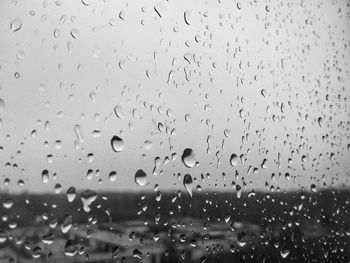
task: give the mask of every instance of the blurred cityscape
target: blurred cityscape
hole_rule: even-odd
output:
[[[88,212],[84,211],[84,201],[77,197],[70,203],[65,195],[2,195],[3,206],[1,210],[2,218],[0,237],[0,262],[150,262],[154,263],[165,262],[343,262],[350,261],[350,224],[349,209],[350,192],[331,190],[318,193],[292,193],[276,194],[257,193],[243,194],[239,198],[231,193],[212,193],[194,194],[192,198],[183,193],[163,193],[162,198],[152,193],[134,194],[112,193],[93,195]],[[16,212],[10,213],[15,206]],[[79,194],[86,197],[86,193]]]

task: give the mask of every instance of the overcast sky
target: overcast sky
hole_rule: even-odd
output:
[[[2,191],[42,191],[53,192],[55,184],[60,184],[64,192],[71,186],[81,189],[138,191],[152,190],[157,183],[161,190],[184,190],[183,179],[187,172],[193,179],[193,189],[200,185],[203,190],[233,190],[232,181],[248,190],[275,190],[308,189],[313,184],[319,189],[325,187],[343,187],[349,185],[350,142],[349,117],[350,8],[347,1],[240,1],[173,1],[114,1],[110,0],[16,1],[2,0],[0,4],[0,171],[3,182],[0,187]],[[185,148],[192,148],[197,165],[189,168],[180,159]],[[147,175],[147,183],[143,187],[135,183],[135,174],[141,168]],[[111,142],[114,135],[122,139],[117,152],[113,150]],[[231,154],[241,157],[236,166],[230,165]],[[48,182],[42,180],[42,170],[49,170]],[[153,174],[156,157],[160,157],[160,165]],[[115,180],[108,179],[111,171],[118,173]],[[90,168],[95,173],[87,175]],[[23,179],[23,187],[17,183]]]

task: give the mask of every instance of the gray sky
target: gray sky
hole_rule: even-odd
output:
[[[205,190],[232,190],[232,181],[240,185],[247,184],[246,190],[265,190],[265,184],[284,190],[309,188],[312,183],[319,188],[349,186],[349,109],[350,9],[346,1],[274,1],[270,3],[266,1],[127,1],[6,1],[0,1],[0,114],[1,121],[0,136],[0,170],[3,180],[10,179],[9,185],[1,184],[1,191],[53,191],[55,184],[61,184],[63,192],[72,185],[78,189],[117,190],[152,190],[157,183],[161,189],[183,190],[183,176],[188,172],[194,180],[193,188],[199,185]],[[188,168],[180,161],[184,148],[193,148],[198,166]],[[133,175],[140,168],[147,173],[147,186],[137,186]],[[111,146],[111,138],[116,135],[123,139],[124,149],[120,152],[114,152]],[[230,156],[234,153],[246,161],[234,167],[230,165]],[[49,170],[49,182],[44,184],[41,175],[43,169]],[[156,156],[160,158],[161,164],[156,174],[152,174]],[[87,177],[88,169],[99,170],[99,176]],[[117,171],[117,179],[112,182],[107,178],[111,171]],[[124,118],[118,118],[113,111],[118,104]],[[81,132],[79,140],[74,129],[77,124]],[[152,141],[152,149],[145,149],[145,142]],[[162,123],[167,129],[158,131],[158,123]],[[201,181],[201,174],[207,174],[211,177]],[[265,158],[267,162],[265,170],[260,166]],[[23,179],[25,186],[18,186],[17,181]],[[94,154],[93,162],[89,162],[88,154]],[[291,175],[290,181],[285,178],[286,171]],[[277,175],[275,180],[270,179],[273,172]],[[162,163],[167,156],[170,161],[166,164]],[[56,141],[62,141],[61,148],[57,146]],[[235,170],[240,174],[235,178]]]

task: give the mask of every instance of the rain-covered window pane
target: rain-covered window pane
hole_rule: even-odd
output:
[[[350,28],[350,2],[346,0],[192,0],[55,0],[0,0],[0,262],[99,262],[202,263],[225,262],[350,262],[350,257]]]

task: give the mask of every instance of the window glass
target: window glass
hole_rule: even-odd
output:
[[[0,262],[201,262],[350,262],[350,120],[349,116],[350,52],[350,2],[345,0],[264,1],[260,0],[162,0],[158,1],[68,0],[0,0]]]

